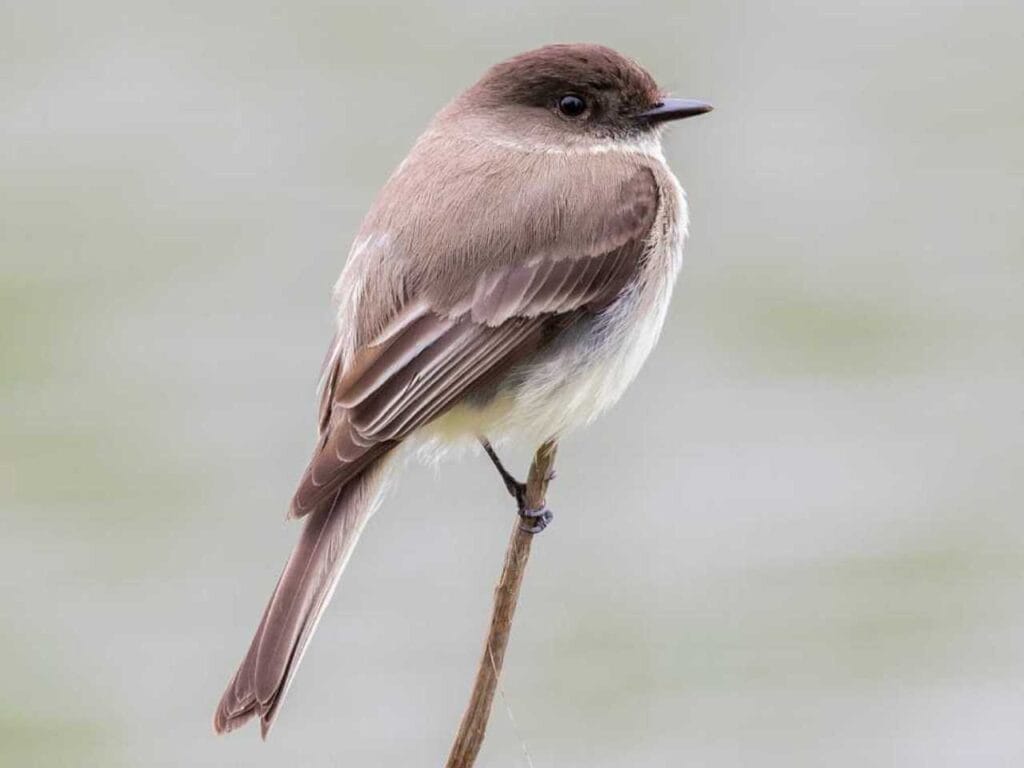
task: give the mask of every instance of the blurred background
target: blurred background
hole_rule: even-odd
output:
[[[710,99],[718,111],[668,132],[666,153],[689,193],[693,218],[686,265],[660,346],[622,404],[591,429],[564,441],[551,501],[557,521],[535,544],[503,680],[508,707],[498,700],[480,765],[504,768],[538,766],[1015,766],[1024,764],[1024,417],[1024,53],[1020,2],[533,2],[433,4],[25,2],[0,7],[0,580],[0,764],[7,766],[440,766],[467,698],[513,511],[485,457],[407,471],[367,530],[267,744],[252,727],[223,739],[211,735],[211,712],[246,646],[299,528],[283,521],[287,502],[313,442],[316,374],[331,333],[330,291],[363,211],[433,113],[495,60],[550,41],[600,41],[637,57],[676,94]],[[509,455],[521,474],[529,455],[525,448]]]

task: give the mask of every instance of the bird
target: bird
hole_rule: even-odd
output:
[[[491,444],[514,439],[543,441],[587,424],[621,397],[659,338],[681,263],[689,216],[685,194],[662,154],[662,131],[669,122],[710,112],[707,102],[670,97],[638,62],[608,47],[590,43],[548,45],[499,62],[438,112],[381,190],[359,228],[334,290],[336,329],[321,374],[316,444],[288,510],[304,526],[263,614],[251,644],[214,713],[214,731],[224,734],[257,717],[265,739],[327,604],[402,450],[481,443],[518,500],[523,527],[537,533],[552,519],[549,509],[526,509],[521,486],[501,464]]]

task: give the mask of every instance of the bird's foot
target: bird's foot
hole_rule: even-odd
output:
[[[535,534],[545,530],[553,519],[553,513],[546,506],[536,510],[525,509],[525,505],[520,507],[518,513],[521,519],[520,525],[520,529],[528,533]]]
[[[519,516],[521,520],[520,527],[524,532],[535,534],[544,530],[553,519],[553,514],[545,505],[536,510],[529,509],[527,499],[527,488],[526,484],[516,479],[503,465],[490,443],[481,437],[480,442],[485,451],[498,471],[509,493],[516,501]]]

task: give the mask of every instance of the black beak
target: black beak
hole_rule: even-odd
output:
[[[668,98],[649,109],[638,114],[637,118],[643,122],[653,124],[692,117],[709,112],[713,109],[712,105],[698,100]]]

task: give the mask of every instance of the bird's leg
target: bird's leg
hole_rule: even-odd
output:
[[[535,510],[528,509],[526,495],[527,485],[519,481],[505,468],[489,441],[483,437],[479,437],[480,442],[484,450],[498,471],[508,491],[516,501],[519,515],[522,520],[521,526],[524,531],[535,534],[544,530],[553,518],[553,514],[545,506]]]
[[[490,443],[486,438],[479,438],[483,448],[499,473],[508,491],[522,508],[525,504],[525,499],[526,485],[518,480],[506,469]]]

